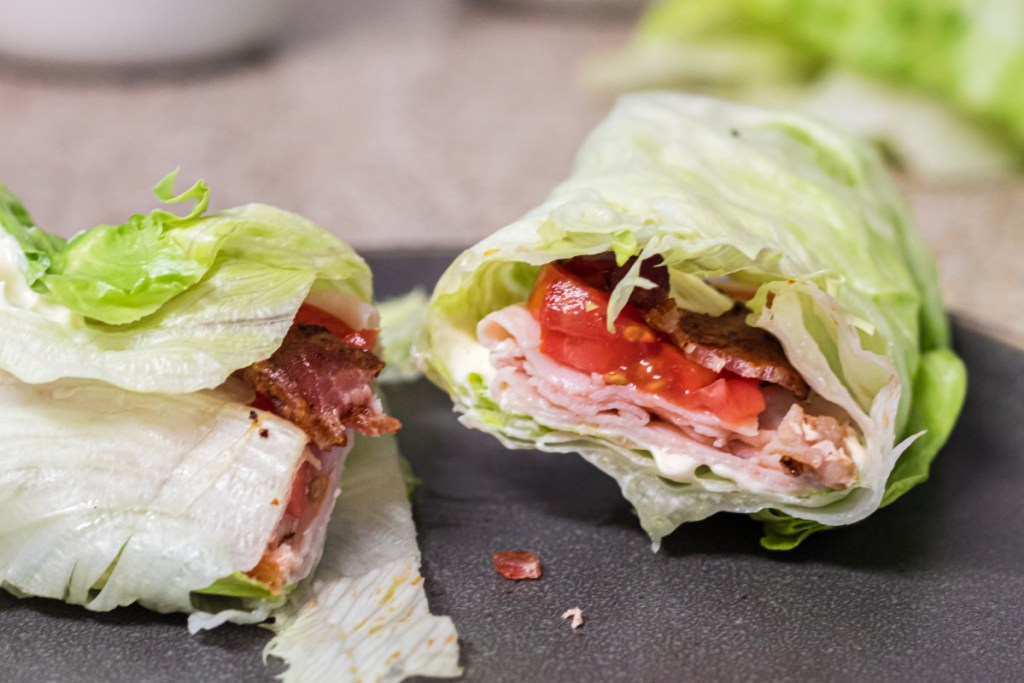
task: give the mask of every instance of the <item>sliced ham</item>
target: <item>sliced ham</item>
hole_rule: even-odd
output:
[[[486,316],[478,326],[478,341],[489,350],[495,372],[489,388],[505,410],[530,416],[550,428],[598,433],[629,448],[651,451],[660,475],[679,481],[693,481],[697,468],[704,465],[720,477],[756,482],[760,488],[792,493],[821,488],[846,488],[856,481],[856,469],[845,445],[851,437],[850,427],[833,418],[807,415],[790,392],[766,387],[766,412],[741,424],[726,424],[710,411],[688,409],[631,385],[608,385],[600,374],[582,372],[554,361],[539,351],[541,327],[525,307],[517,303]]]

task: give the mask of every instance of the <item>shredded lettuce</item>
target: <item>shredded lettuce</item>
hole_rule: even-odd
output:
[[[593,86],[616,90],[667,86],[699,90],[760,103],[773,103],[822,114],[864,136],[878,140],[914,171],[928,176],[993,175],[1019,171],[1024,160],[1024,5],[1016,0],[732,0],[710,3],[699,0],[661,0],[652,4],[640,20],[630,46],[589,66],[586,78]]]
[[[930,460],[947,437],[962,404],[965,382],[964,366],[948,348],[948,331],[934,264],[878,155],[855,138],[801,116],[689,96],[657,93],[626,96],[580,149],[573,174],[541,206],[461,254],[437,283],[419,350],[429,377],[450,393],[466,424],[492,433],[509,447],[578,453],[616,479],[655,542],[681,524],[721,511],[753,513],[766,521],[767,546],[792,547],[813,530],[858,521],[925,478]],[[489,392],[494,370],[474,328],[486,314],[527,298],[540,265],[568,257],[622,249],[628,230],[635,247],[617,256],[661,256],[670,271],[671,295],[686,308],[719,313],[730,304],[703,283],[723,276],[756,290],[747,321],[777,336],[791,361],[817,393],[846,411],[864,438],[865,453],[855,487],[801,496],[749,491],[736,483],[696,475],[694,482],[670,482],[659,476],[652,454],[586,430],[540,424],[529,416],[509,412]],[[623,306],[633,288],[647,286],[634,267],[612,293],[612,316]]]

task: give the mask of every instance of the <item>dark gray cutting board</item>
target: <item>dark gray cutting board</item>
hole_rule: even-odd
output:
[[[451,615],[459,628],[467,681],[868,680],[1022,680],[1024,670],[1024,354],[960,326],[956,343],[972,374],[966,410],[952,438],[935,463],[932,480],[859,525],[813,537],[795,551],[779,555],[759,548],[759,525],[737,515],[722,515],[682,528],[655,555],[612,481],[576,457],[505,451],[492,438],[460,427],[444,394],[424,382],[388,389],[391,410],[405,423],[399,443],[423,480],[414,505],[433,612]],[[259,655],[268,635],[261,628],[228,626],[191,638],[180,615],[158,615],[133,607],[99,615],[44,599],[20,600],[0,592],[0,681],[269,681],[281,665],[262,666]],[[400,294],[417,284],[432,284],[452,254],[392,254],[371,258],[379,297]],[[539,553],[546,573],[541,581],[512,583],[493,573],[491,553],[520,547]],[[576,605],[583,609],[586,625],[574,633],[560,613]]]

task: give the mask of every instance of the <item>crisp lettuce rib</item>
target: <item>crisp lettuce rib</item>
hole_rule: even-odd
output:
[[[877,154],[861,142],[820,123],[796,115],[724,103],[706,98],[657,93],[626,96],[579,151],[573,173],[541,206],[461,254],[437,283],[419,350],[428,375],[451,394],[466,423],[492,433],[510,447],[579,453],[615,478],[638,511],[643,526],[656,541],[682,523],[727,510],[768,515],[769,546],[794,545],[811,530],[858,521],[926,477],[929,462],[950,431],[963,400],[965,377],[961,361],[948,350],[948,331],[933,263]],[[854,487],[802,496],[750,492],[737,485],[724,493],[722,481],[669,482],[659,475],[650,453],[584,428],[574,430],[542,424],[527,415],[509,413],[489,392],[494,370],[474,330],[487,313],[526,300],[540,265],[569,257],[614,251],[620,263],[637,254],[638,262],[611,294],[610,318],[620,310],[634,287],[650,286],[639,275],[639,261],[658,255],[669,269],[673,297],[687,309],[716,313],[730,306],[706,281],[725,276],[756,290],[747,321],[774,334],[812,389],[848,414],[862,436],[865,453]]]

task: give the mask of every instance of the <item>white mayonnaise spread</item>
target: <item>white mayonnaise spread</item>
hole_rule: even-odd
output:
[[[4,231],[0,231],[0,308],[15,308],[33,312],[43,317],[68,327],[78,327],[82,322],[81,316],[62,305],[49,302],[45,296],[33,290],[26,281],[27,262],[23,252],[16,239]]]

